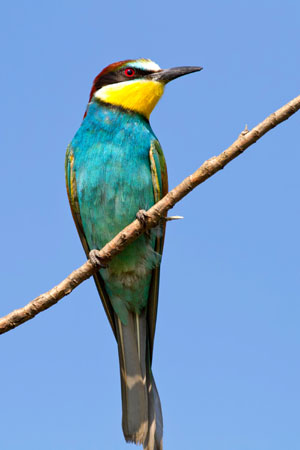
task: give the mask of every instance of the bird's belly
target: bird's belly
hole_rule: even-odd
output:
[[[77,187],[81,219],[88,244],[91,249],[101,248],[126,226],[134,220],[139,209],[149,209],[154,203],[154,199],[152,179],[148,153],[133,155],[127,151],[120,152],[120,149],[111,148],[99,151],[98,155],[88,155],[77,171]],[[119,255],[115,257],[110,265],[110,272],[114,271],[116,273],[133,272],[142,274],[149,269],[153,267],[155,256],[153,249],[155,244],[155,239],[142,236]]]
[[[98,159],[87,158],[86,162],[77,173],[77,187],[81,218],[85,235],[90,249],[100,249],[125,227],[134,220],[139,209],[149,209],[154,203],[153,185],[149,161],[149,157],[130,158],[126,155],[115,154],[107,152],[104,154],[100,154]],[[121,318],[125,319],[127,308],[139,313],[146,305],[151,278],[152,269],[160,262],[160,256],[154,251],[155,243],[155,234],[148,236],[144,234],[131,244],[111,261],[108,268],[101,271],[109,296],[115,310]]]

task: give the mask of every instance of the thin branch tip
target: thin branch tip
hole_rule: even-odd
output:
[[[170,217],[166,217],[165,220],[166,221],[171,221],[175,220],[184,219],[184,217],[182,216],[168,216]]]

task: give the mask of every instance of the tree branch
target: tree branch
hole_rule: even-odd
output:
[[[102,264],[107,265],[113,257],[123,251],[125,247],[138,238],[147,229],[155,227],[171,208],[197,186],[222,169],[232,160],[245,151],[249,146],[253,144],[266,133],[280,123],[286,120],[292,115],[300,109],[300,95],[269,116],[249,132],[247,126],[235,142],[218,156],[211,158],[203,163],[202,166],[171,191],[162,199],[147,211],[147,220],[145,226],[137,220],[135,220],[118,234],[98,252],[98,256]],[[0,335],[14,328],[31,319],[41,312],[57,303],[61,299],[67,295],[80,284],[94,274],[99,268],[92,265],[91,261],[87,260],[83,265],[74,271],[64,280],[49,291],[39,296],[23,307],[14,311],[0,319]]]

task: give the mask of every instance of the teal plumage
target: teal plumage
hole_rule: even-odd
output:
[[[103,70],[94,81],[87,110],[83,122],[67,149],[66,162],[66,178],[68,195],[74,220],[85,251],[88,257],[92,249],[100,249],[135,218],[138,210],[147,210],[167,193],[168,188],[166,164],[160,145],[148,122],[149,115],[162,94],[164,85],[173,78],[201,69],[188,67],[162,70],[152,61],[141,59],[116,63]],[[123,430],[126,440],[143,444],[145,450],[162,450],[162,416],[160,402],[151,367],[157,310],[159,270],[164,237],[165,225],[163,221],[157,228],[142,235],[112,260],[108,267],[98,271],[94,277],[102,302],[118,344],[120,366],[123,414],[122,419]]]
[[[159,189],[162,193],[161,169],[156,147],[159,151],[159,144],[147,120],[139,114],[124,111],[97,101],[92,101],[82,124],[68,148],[67,155],[67,164],[69,172],[69,161],[73,158],[73,170],[76,186],[76,192],[83,232],[89,249],[101,248],[134,219],[138,210],[149,209],[155,202],[149,150],[155,148],[155,159],[159,176]],[[160,255],[154,250],[156,239],[152,232],[152,237],[143,235],[123,252],[112,260],[108,271],[102,269],[101,274],[105,281],[106,289],[115,310],[124,325],[126,324],[128,309],[139,314],[146,307],[153,267],[158,266]],[[118,281],[119,274],[127,277],[128,288]],[[139,273],[145,273],[143,277],[137,278],[131,273],[137,270],[137,262],[140,266]],[[165,163],[160,152],[164,172],[166,171]],[[135,278],[135,283],[131,283],[131,278]],[[68,174],[69,186],[71,179]]]

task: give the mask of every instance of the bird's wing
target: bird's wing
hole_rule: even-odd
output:
[[[166,162],[159,142],[156,140],[152,142],[149,153],[150,162],[153,186],[155,203],[159,201],[162,197],[166,195],[168,191],[168,183]],[[148,323],[150,338],[150,353],[152,358],[154,339],[156,322],[158,301],[159,281],[160,267],[158,266],[153,270],[149,294],[148,305]],[[162,255],[165,231],[165,220],[161,225],[161,233],[159,233],[156,239],[155,250]]]
[[[74,221],[80,238],[87,257],[89,257],[90,248],[89,248],[83,229],[77,193],[77,189],[75,173],[73,169],[74,161],[74,155],[73,150],[70,144],[67,150],[65,166],[67,192]],[[108,296],[105,289],[104,282],[99,271],[94,275],[94,279],[101,299],[106,313],[114,334],[116,337],[116,332],[114,318],[114,313]]]

